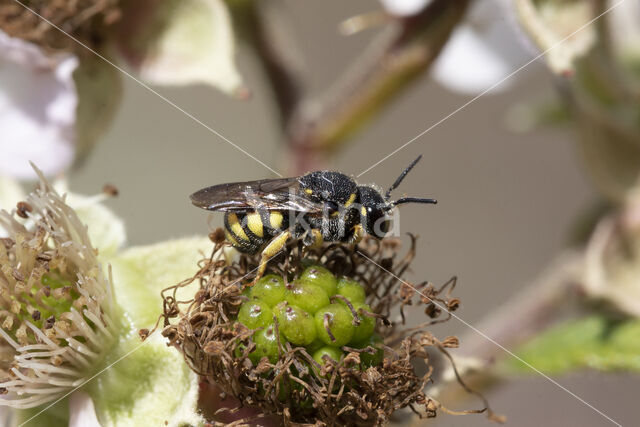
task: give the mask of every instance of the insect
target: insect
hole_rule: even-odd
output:
[[[224,211],[224,226],[226,239],[241,252],[252,254],[262,251],[259,266],[254,282],[264,274],[268,260],[277,254],[290,238],[301,238],[305,246],[319,246],[325,241],[357,244],[367,233],[381,240],[389,230],[388,213],[398,205],[409,203],[437,204],[436,199],[404,197],[394,201],[390,200],[390,195],[423,156],[418,156],[401,174],[384,194],[377,187],[370,185],[359,185],[350,176],[334,171],[317,171],[308,173],[303,176],[221,184],[202,189],[189,196],[195,206],[212,211]]]

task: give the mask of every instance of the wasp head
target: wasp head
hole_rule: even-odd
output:
[[[400,204],[413,203],[418,203],[437,204],[436,199],[426,198],[405,197],[394,201],[390,201],[390,196],[392,191],[399,186],[402,181],[413,167],[418,163],[422,156],[419,156],[405,169],[383,196],[378,190],[372,187],[364,186],[358,187],[362,208],[361,213],[363,217],[361,222],[367,232],[368,233],[378,238],[383,238],[387,233],[389,229],[389,223],[388,212]]]
[[[380,192],[375,188],[367,186],[360,186],[358,189],[361,207],[361,223],[367,233],[381,239],[386,235],[389,229],[389,219],[386,213],[390,210],[387,203]]]

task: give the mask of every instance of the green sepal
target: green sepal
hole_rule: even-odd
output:
[[[560,325],[552,328],[525,344],[516,351],[517,356],[544,373],[551,374],[561,374],[580,369],[586,368],[604,371],[629,371],[640,372],[640,320],[632,319],[621,321],[617,321],[598,315],[594,315]],[[531,368],[514,358],[507,358],[503,364],[504,368],[511,372],[521,372],[532,373]]]

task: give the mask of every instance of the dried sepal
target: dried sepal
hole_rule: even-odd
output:
[[[32,0],[27,2],[23,1],[9,1],[0,3],[0,27],[10,36],[20,38],[36,44],[48,51],[82,52],[86,48],[76,42],[74,38],[93,48],[99,48],[105,39],[105,33],[120,17],[120,0],[104,0],[100,1],[88,0],[67,1],[63,0]],[[46,19],[53,25],[44,25],[42,18]],[[58,28],[64,29],[66,33],[61,32]],[[65,33],[71,34],[72,38]]]

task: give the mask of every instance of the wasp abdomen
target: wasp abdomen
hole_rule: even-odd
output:
[[[244,213],[226,212],[224,217],[225,233],[227,240],[240,251],[251,254],[257,253],[275,236],[288,227],[288,223],[286,215],[278,211],[251,211]]]

